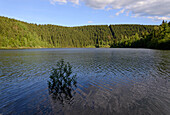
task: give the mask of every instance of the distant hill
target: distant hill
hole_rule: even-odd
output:
[[[88,26],[72,27],[66,27],[54,25],[46,24],[48,25],[40,25],[28,23],[21,21],[0,16],[0,48],[60,48],[73,47],[77,48],[90,47],[128,47],[133,47],[133,45],[129,46],[126,42],[126,45],[122,45],[127,41],[127,42],[131,42],[135,40],[146,39],[148,40],[148,36],[159,29],[160,29],[160,26],[146,25],[92,25]],[[164,35],[169,37],[169,33],[168,32]],[[170,27],[169,26],[165,28],[167,32],[169,30],[166,29]],[[142,47],[147,47],[145,46],[139,46]],[[152,37],[151,39],[147,42],[151,41]],[[152,47],[155,48],[157,47]]]

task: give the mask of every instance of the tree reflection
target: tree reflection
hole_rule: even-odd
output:
[[[74,94],[75,93],[73,93],[76,87],[77,87],[76,84],[77,84],[76,77],[78,75],[72,75],[72,67],[68,61],[65,65],[63,58],[62,60],[61,58],[61,60],[57,62],[57,67],[55,68],[53,68],[52,73],[50,76],[50,80],[48,82],[49,92],[52,96],[53,99],[56,100],[60,101],[62,104],[66,103],[70,103],[72,98]]]

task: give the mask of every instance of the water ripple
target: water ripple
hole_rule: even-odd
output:
[[[31,50],[0,50],[0,113],[7,114],[83,114],[113,114],[117,115],[124,114],[130,115],[151,114],[167,115],[170,114],[170,82],[170,51],[164,51],[144,49],[35,49]],[[52,99],[48,92],[48,86],[47,81],[50,75],[52,67],[55,66],[56,62],[61,59],[62,58],[66,61],[70,62],[73,67],[73,73],[77,73],[77,83],[78,81],[76,92],[70,104],[62,105]]]

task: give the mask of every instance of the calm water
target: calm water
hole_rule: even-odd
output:
[[[26,50],[0,50],[0,114],[64,114],[71,115],[75,114],[88,115],[100,114],[121,115],[125,114],[130,115],[149,115],[147,114],[156,115],[169,115],[170,113],[170,51],[166,51],[143,49],[28,49]],[[66,99],[63,104],[58,100],[53,99],[48,90],[48,82],[52,67],[54,67],[57,61],[62,58],[73,66],[73,73],[77,73],[77,87],[74,92],[74,95],[69,102]]]

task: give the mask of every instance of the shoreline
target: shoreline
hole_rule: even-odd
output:
[[[0,47],[0,50],[7,50],[20,49],[40,49],[53,48],[98,48],[94,46],[88,46],[86,47]],[[101,48],[111,48],[109,47],[98,47]]]
[[[59,47],[53,48],[55,47],[51,48],[47,47],[20,47],[18,48],[0,48],[0,50],[18,50],[31,49],[57,49],[55,48],[61,49],[72,48],[76,48],[74,49],[79,48],[83,48],[81,49],[86,48],[87,48],[91,49],[89,48],[94,49],[100,49],[104,48],[109,49],[114,49],[112,48],[116,49],[120,47],[113,47],[114,48],[106,47],[98,47],[100,48],[92,47],[61,47],[63,48]],[[148,48],[135,48],[131,47],[131,48],[130,47],[126,48],[128,47],[123,48],[121,46],[120,49],[146,49],[157,50],[163,50],[167,51],[170,50],[170,49],[162,49]]]

